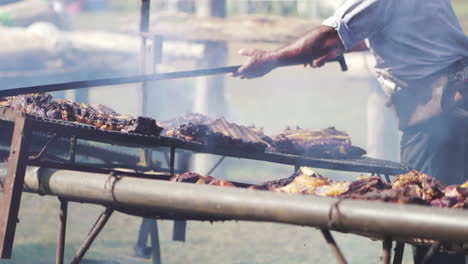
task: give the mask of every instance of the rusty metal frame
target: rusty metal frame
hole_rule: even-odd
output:
[[[29,118],[24,115],[20,115],[16,118],[8,162],[7,175],[4,184],[3,198],[0,209],[0,258],[11,258],[17,222],[23,187],[26,168],[28,159],[29,147],[31,142],[32,130],[32,125]]]
[[[95,239],[104,227],[114,211],[114,210],[108,207],[103,211],[90,231],[86,239],[76,253],[71,262],[71,264],[76,264],[80,263],[80,262]]]

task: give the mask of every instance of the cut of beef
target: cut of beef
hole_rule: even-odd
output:
[[[352,145],[349,135],[343,132],[337,130],[333,127],[320,130],[311,130],[298,128],[292,129],[288,128],[278,135],[273,137],[272,143],[270,144],[269,151],[320,158],[342,158],[365,155],[365,151]]]
[[[264,152],[267,146],[267,145],[252,129],[232,123],[228,123],[224,118],[221,118],[216,120],[203,123],[183,123],[177,128],[170,129],[164,134],[167,136],[181,138],[187,140],[199,142],[205,144],[239,148],[250,151],[259,152]]]
[[[65,100],[55,99],[49,94],[32,94],[30,95],[24,95],[2,98],[0,100],[0,106],[5,107],[10,107],[14,110],[19,111],[36,116],[40,118],[44,118],[55,119],[92,125],[104,130],[110,130],[149,135],[159,136],[162,130],[156,123],[155,119],[144,117],[135,118],[129,115],[121,115],[110,109],[101,105],[96,107],[86,104],[81,104]]]

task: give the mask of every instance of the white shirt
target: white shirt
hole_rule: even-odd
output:
[[[415,80],[424,78],[445,68],[454,62],[464,57],[468,57],[468,37],[464,33],[452,8],[450,0],[347,0],[336,12],[333,16],[322,23],[336,29],[346,49],[350,49],[362,40],[368,39],[369,45],[377,60],[376,68],[387,71],[404,80]]]

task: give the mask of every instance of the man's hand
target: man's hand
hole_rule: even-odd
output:
[[[242,79],[247,79],[260,77],[268,73],[274,69],[278,66],[278,64],[273,52],[269,51],[256,49],[250,50],[240,50],[239,54],[243,56],[248,56],[249,58],[239,69],[239,70],[231,75],[234,77],[238,77]]]
[[[257,50],[241,50],[239,54],[250,57],[247,61],[237,72],[233,73],[233,77],[248,78],[253,78],[260,77],[268,73],[274,69],[281,66],[298,65],[310,65],[313,67],[320,67],[325,64],[327,60],[336,57],[344,52],[344,47],[335,29],[327,26],[319,26],[296,40],[288,44],[273,51]]]

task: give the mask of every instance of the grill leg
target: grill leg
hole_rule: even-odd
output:
[[[382,263],[386,264],[390,264],[391,257],[392,241],[391,239],[387,238],[383,241],[383,252]]]
[[[347,262],[345,258],[340,249],[336,243],[332,235],[329,230],[325,229],[321,229],[321,231],[327,243],[332,249],[332,251],[337,259],[338,263],[341,264],[346,264]]]
[[[393,264],[401,264],[403,259],[403,255],[404,251],[405,243],[401,242],[397,242],[395,248],[395,252],[393,262]]]
[[[174,220],[173,233],[173,239],[174,241],[178,241],[185,242],[186,240],[186,233],[187,221],[183,220],[176,220],[175,222]]]
[[[423,259],[421,263],[424,264],[425,264],[429,263],[436,253],[439,251],[442,244],[440,241],[437,241],[430,247]]]
[[[152,256],[152,264],[160,264],[162,263],[161,258],[160,245],[158,229],[157,221],[153,220],[152,222],[151,220],[150,233],[151,242]]]
[[[97,221],[89,233],[88,236],[84,242],[75,255],[72,261],[71,260],[71,264],[76,264],[80,263],[80,262],[95,239],[103,228],[111,216],[113,212],[113,209],[107,208],[106,208],[102,214],[101,212],[101,214]]]
[[[63,200],[59,198],[60,202],[60,214],[59,218],[60,220],[59,226],[58,241],[56,255],[56,264],[63,264],[64,262],[64,254],[65,244],[66,230],[67,220],[68,202],[67,200]]]
[[[29,147],[32,135],[32,125],[29,119],[23,115],[20,115],[15,121],[13,134],[7,166],[7,174],[4,181],[4,185],[3,198],[1,202],[0,215],[0,258],[11,258],[12,251],[18,216],[24,180],[28,158]]]

